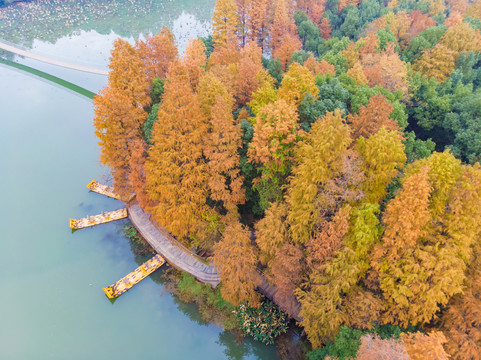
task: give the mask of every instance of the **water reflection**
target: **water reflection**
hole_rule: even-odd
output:
[[[112,30],[120,36],[138,38],[139,34],[158,33],[163,25],[172,28],[175,19],[184,11],[196,14],[199,19],[210,19],[215,0],[179,0],[175,1],[131,0],[51,0],[49,1],[21,3],[0,9],[0,31],[3,37],[10,41],[31,45],[34,39],[38,39],[52,43],[63,36],[71,34],[81,29],[86,30],[94,30],[103,35],[108,35]]]
[[[107,177],[106,169],[98,163],[99,152],[91,125],[93,116],[92,102],[26,74],[17,72],[0,65],[2,117],[0,124],[0,159],[8,176],[0,178],[1,188],[10,190],[3,197],[4,210],[1,215],[3,234],[0,238],[0,265],[6,280],[2,286],[0,316],[4,325],[0,327],[0,359],[95,359],[111,357],[119,359],[276,359],[276,348],[247,339],[240,341],[233,332],[224,332],[213,324],[205,324],[195,304],[184,304],[164,290],[163,267],[111,304],[100,289],[113,283],[150,257],[150,255],[134,255],[123,228],[130,223],[126,220],[72,233],[67,225],[67,217],[81,217],[119,208],[120,202],[88,192],[85,185],[93,178]],[[16,5],[12,10],[26,12],[24,17],[12,16],[11,10],[0,9],[0,30],[7,40],[24,43],[40,53],[82,64],[106,65],[112,42],[118,33],[132,41],[146,33],[159,31],[162,25],[173,25],[180,42],[197,33],[192,28],[205,31],[215,0],[184,1],[57,0]],[[94,91],[105,85],[105,77],[81,73],[26,59],[19,59],[23,63]],[[115,11],[98,15],[97,10],[113,3]],[[27,14],[28,9],[38,10],[48,4],[50,15],[40,12]],[[24,263],[19,268],[18,259],[19,255]]]

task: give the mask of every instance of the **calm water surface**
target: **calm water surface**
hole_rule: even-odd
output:
[[[120,202],[87,191],[86,185],[92,178],[109,181],[109,170],[99,164],[99,152],[92,126],[93,106],[91,101],[56,85],[0,64],[0,151],[2,202],[0,210],[0,272],[2,279],[0,290],[0,359],[265,359],[277,359],[276,348],[247,340],[238,345],[231,334],[201,321],[194,306],[179,303],[157,280],[161,271],[143,281],[111,305],[101,289],[138,267],[122,229],[126,222],[118,222],[71,233],[68,227],[68,218],[90,215],[123,207]],[[54,43],[31,39],[35,51],[84,64],[106,65],[111,43],[117,36],[113,33],[101,34],[93,29],[79,30],[74,33],[60,36]],[[29,60],[19,61],[96,91],[105,84],[106,78],[53,67]],[[178,35],[188,33],[186,22],[197,22],[199,31],[206,27],[202,20],[185,13],[171,14]]]

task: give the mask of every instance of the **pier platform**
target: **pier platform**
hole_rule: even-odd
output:
[[[92,180],[87,186],[88,189],[94,192],[113,198],[120,200],[121,200],[119,195],[115,193],[113,187],[112,187],[98,183],[96,180]]]
[[[126,207],[115,211],[108,212],[104,212],[98,215],[90,216],[80,219],[69,219],[69,227],[76,230],[85,228],[113,221],[122,219],[128,216]]]
[[[132,287],[151,274],[166,262],[161,256],[157,254],[152,258],[144,263],[135,270],[124,277],[111,286],[103,288],[103,290],[108,298],[111,299],[115,298],[121,295],[127,291]]]

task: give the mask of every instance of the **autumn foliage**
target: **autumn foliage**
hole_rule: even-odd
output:
[[[189,70],[183,64],[176,60],[171,66],[167,75],[162,107],[158,111],[158,120],[154,125],[153,142],[146,165],[146,176],[148,192],[153,204],[150,208],[156,220],[165,225],[168,230],[178,237],[185,237],[197,231],[205,209],[205,199],[207,195],[207,168],[202,149],[207,131],[207,119],[202,113],[200,103],[191,86]]]
[[[216,267],[221,271],[222,277],[222,286],[221,291],[223,298],[238,306],[241,302],[246,302],[251,306],[258,306],[260,297],[255,290],[258,282],[258,274],[256,270],[257,257],[256,250],[250,241],[250,235],[248,230],[238,222],[234,222],[225,228],[222,241],[214,245],[214,254],[213,261]]]
[[[481,2],[428,0],[423,2],[404,1],[246,0],[218,0],[213,12],[212,39],[192,39],[179,55],[173,34],[166,29],[132,45],[120,39],[114,43],[107,86],[96,95],[94,124],[101,149],[101,162],[111,168],[115,191],[126,198],[134,192],[137,203],[186,247],[209,260],[221,274],[221,297],[233,304],[259,305],[261,298],[256,288],[268,285],[278,306],[293,310],[317,354],[333,359],[347,352],[359,359],[480,359],[481,337],[481,205],[480,128]],[[337,335],[354,334],[340,345]],[[398,330],[386,336],[382,327]]]
[[[115,41],[112,53],[108,85],[94,98],[95,110],[94,124],[101,149],[101,161],[110,167],[113,176],[115,192],[127,199],[133,191],[130,179],[130,163],[132,155],[136,150],[131,140],[140,139],[142,135],[142,126],[148,115],[142,107],[149,105],[150,101],[148,94],[149,83],[146,77],[146,68],[139,52],[136,48],[125,41],[119,39]]]

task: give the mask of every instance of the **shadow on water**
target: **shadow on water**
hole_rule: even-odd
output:
[[[114,298],[110,299],[112,298],[108,298],[105,294],[105,296],[109,301],[112,305],[117,301],[118,297]]]

